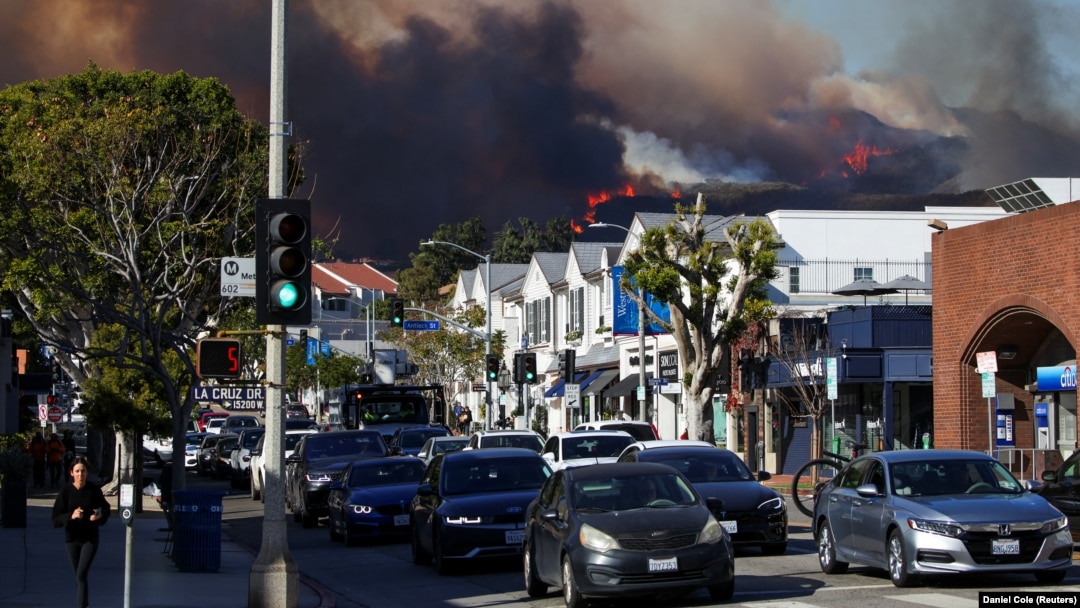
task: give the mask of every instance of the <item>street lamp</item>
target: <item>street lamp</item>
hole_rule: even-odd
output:
[[[648,392],[645,365],[645,306],[644,302],[645,296],[644,290],[639,288],[638,293],[639,298],[638,307],[638,330],[639,362],[639,387],[644,396],[640,414],[641,420],[650,421],[647,413],[648,403]],[[640,246],[640,238],[624,226],[607,223],[599,222],[588,225],[592,228],[618,228],[637,238]]]
[[[419,243],[421,246],[438,245],[447,245],[466,252],[476,257],[484,262],[486,267],[485,274],[485,287],[487,299],[486,318],[485,355],[492,354],[492,296],[491,273],[491,254],[483,255],[455,243],[443,241],[430,240]],[[490,421],[492,417],[491,380],[486,380],[487,389],[486,394],[487,412],[486,417],[487,429],[491,428]]]
[[[500,391],[499,414],[499,419],[500,423],[505,421],[504,403],[506,390],[510,387],[511,383],[510,373],[505,364],[505,360],[504,360],[498,373],[497,380],[497,386]]]

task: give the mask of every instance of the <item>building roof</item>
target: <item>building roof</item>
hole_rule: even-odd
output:
[[[381,291],[385,294],[393,295],[397,293],[397,283],[393,279],[365,263],[329,262],[323,262],[312,265],[312,282],[319,290],[329,293],[347,293],[357,287]]]

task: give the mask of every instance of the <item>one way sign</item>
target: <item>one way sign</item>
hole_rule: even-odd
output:
[[[564,402],[566,408],[576,408],[580,407],[580,384],[568,384],[570,383],[564,385]]]

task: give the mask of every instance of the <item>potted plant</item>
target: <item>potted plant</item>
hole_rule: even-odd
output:
[[[578,330],[574,330],[566,333],[564,338],[567,343],[571,343],[580,344],[582,336],[582,332]]]
[[[26,527],[27,486],[32,470],[32,460],[25,448],[23,438],[18,435],[0,436],[0,515],[4,528]]]

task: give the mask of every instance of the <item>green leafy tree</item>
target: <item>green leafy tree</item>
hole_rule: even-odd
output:
[[[534,252],[541,251],[553,252],[558,251],[567,251],[573,241],[573,231],[569,221],[564,217],[557,217],[549,220],[544,231],[530,219],[523,217],[518,220],[519,228],[515,228],[509,221],[493,236],[492,261],[499,263],[529,263]]]
[[[241,115],[229,90],[215,79],[199,79],[180,72],[166,76],[146,71],[123,74],[90,66],[81,73],[12,86],[0,92],[0,198],[6,211],[0,218],[0,287],[13,295],[18,307],[44,341],[56,348],[64,370],[81,386],[105,369],[104,363],[140,376],[167,405],[173,420],[174,445],[183,445],[184,425],[193,404],[189,388],[194,374],[194,342],[210,321],[238,303],[219,297],[219,258],[251,254],[254,199],[266,195],[267,129]],[[183,489],[182,459],[174,459],[177,489]],[[117,338],[94,341],[99,327],[109,327]],[[139,434],[143,430],[119,423],[125,433]]]
[[[647,229],[641,239],[641,247],[627,256],[621,287],[635,303],[642,303],[634,284],[670,307],[670,323],[645,306],[647,316],[672,334],[684,371],[684,394],[690,437],[713,441],[712,414],[712,395],[723,352],[749,323],[772,315],[764,289],[775,276],[777,238],[770,224],[759,219],[749,222],[735,220],[724,226],[722,234],[714,234],[715,217],[706,218],[704,198],[700,193],[694,206],[675,205],[676,216],[666,226]]]

